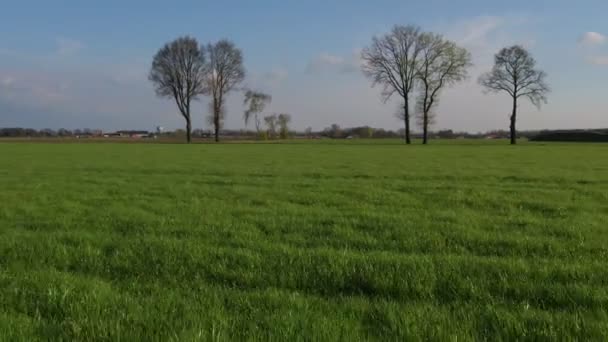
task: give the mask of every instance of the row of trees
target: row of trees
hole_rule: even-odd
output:
[[[404,123],[406,144],[411,144],[410,124],[411,114],[410,109],[411,95],[416,94],[415,107],[416,116],[423,130],[423,144],[427,144],[429,127],[434,121],[439,98],[442,90],[467,78],[468,68],[472,65],[470,52],[438,34],[423,31],[417,26],[395,26],[390,32],[382,36],[372,38],[372,43],[362,51],[362,71],[372,82],[372,86],[381,86],[384,103],[397,94],[401,97],[403,108],[397,115]],[[536,62],[526,49],[517,45],[503,49],[496,54],[494,69],[480,77],[479,82],[488,92],[505,92],[511,96],[513,104],[510,120],[510,132],[511,144],[516,144],[516,124],[518,101],[522,98],[527,98],[538,107],[547,101],[546,95],[550,90],[545,80],[547,75],[542,71],[536,69]]]
[[[259,132],[241,129],[235,130],[223,130],[221,135],[231,139],[249,139],[259,137],[263,139],[285,138],[312,139],[324,138],[339,139],[354,139],[358,138],[371,139],[403,138],[406,131],[402,128],[395,130],[388,130],[381,128],[373,128],[368,126],[350,127],[342,127],[337,124],[333,124],[320,131],[314,131],[309,127],[303,131],[295,131],[275,125],[274,135],[268,126]],[[17,127],[0,128],[0,138],[22,138],[26,137],[39,138],[101,138],[106,136],[110,138],[119,136],[124,138],[133,135],[138,137],[155,138],[183,139],[186,135],[186,131],[182,128],[171,131],[154,132],[138,131],[120,131],[112,133],[103,132],[98,129],[77,129],[71,130],[62,128],[57,130],[49,129],[37,129]],[[608,136],[608,130],[604,129],[597,130],[554,130],[526,131],[518,132],[519,136],[534,140],[538,140],[589,141],[605,141]],[[428,139],[508,139],[511,133],[506,130],[491,131],[474,133],[464,132],[458,132],[451,130],[428,131]],[[204,139],[215,136],[213,130],[198,129],[192,129],[191,136]],[[422,138],[422,133],[412,132],[412,138]]]
[[[177,39],[167,44],[157,52],[153,59],[149,79],[154,85],[156,94],[161,97],[173,98],[181,114],[186,122],[186,135],[188,143],[191,142],[192,120],[191,106],[193,101],[198,100],[200,96],[205,95],[211,97],[208,121],[213,124],[215,135],[215,140],[219,142],[219,133],[225,117],[225,103],[227,95],[239,85],[245,78],[242,53],[233,43],[227,40],[221,40],[215,43],[200,46],[196,39],[186,36]]]
[[[226,100],[229,93],[235,90],[240,90],[239,85],[243,82],[246,73],[243,63],[243,54],[231,41],[221,40],[215,43],[200,46],[195,38],[186,36],[178,38],[162,47],[153,58],[149,79],[153,83],[157,96],[173,99],[186,122],[186,135],[187,143],[191,142],[192,130],[192,119],[191,106],[193,101],[199,100],[201,96],[208,96],[210,100],[207,121],[213,126],[215,141],[219,141],[219,133],[223,125],[226,114]],[[268,115],[263,118],[267,127],[267,131],[262,131],[260,116],[266,107],[272,100],[270,95],[257,91],[244,89],[244,103],[247,107],[244,116],[245,126],[253,119],[259,137],[273,138],[278,137],[286,138],[289,133],[288,125],[292,117],[286,113]]]
[[[39,130],[30,128],[12,127],[5,128],[0,128],[0,137],[65,137],[82,136],[80,135],[89,136],[102,136],[102,131],[88,128],[71,130],[62,128],[56,130],[48,128]]]
[[[161,97],[172,98],[175,102],[186,123],[186,140],[191,143],[192,137],[192,102],[197,100],[202,96],[209,96],[209,113],[207,120],[214,128],[215,141],[219,141],[220,130],[223,126],[226,115],[226,99],[229,93],[238,89],[245,78],[245,68],[243,64],[243,53],[231,41],[223,40],[213,44],[199,45],[198,41],[194,38],[186,36],[178,38],[162,47],[156,54],[153,59],[149,77],[155,88],[156,94]],[[266,107],[272,100],[271,96],[262,92],[248,89],[244,89],[244,105],[248,107],[243,116],[246,126],[253,119],[258,136],[273,139],[277,137],[286,138],[289,134],[290,115],[286,113],[268,115],[263,118],[267,128],[266,132],[262,130],[260,116]]]
[[[466,79],[472,58],[468,51],[439,34],[424,32],[417,26],[396,26],[388,33],[379,37],[373,37],[371,44],[362,51],[362,71],[372,82],[372,86],[381,86],[384,103],[397,94],[402,100],[402,105],[397,115],[404,123],[404,137],[407,144],[411,143],[411,97],[415,95],[414,112],[423,132],[422,136],[423,144],[428,144],[429,129],[436,119],[436,112],[442,90]],[[208,122],[213,126],[215,139],[219,142],[219,133],[226,115],[225,105],[228,94],[239,87],[245,77],[242,52],[231,41],[223,40],[213,44],[199,45],[196,39],[186,36],[177,39],[167,44],[154,56],[149,78],[154,85],[158,96],[174,99],[181,114],[185,120],[187,141],[191,142],[191,103],[203,96],[210,97]],[[479,82],[488,92],[505,92],[511,96],[513,105],[510,117],[510,136],[512,145],[516,143],[516,125],[518,101],[522,98],[527,98],[538,107],[547,101],[546,95],[549,91],[544,72],[536,69],[536,62],[525,48],[517,45],[503,49],[496,54],[494,69],[480,77]],[[271,103],[273,97],[262,92],[244,89],[244,104],[247,108],[243,116],[246,127],[253,120],[258,137],[288,137],[288,125],[292,117],[285,113],[260,117],[267,105]],[[262,131],[262,119],[267,127],[267,131]]]
[[[287,113],[274,114],[263,117],[264,123],[266,124],[267,130],[262,132],[260,116],[263,112],[266,106],[271,103],[272,97],[268,94],[259,91],[247,90],[245,93],[244,104],[247,108],[245,111],[243,116],[246,128],[251,119],[254,121],[255,126],[258,137],[264,139],[273,139],[277,137],[285,140],[289,135],[289,124],[291,121],[291,115]]]

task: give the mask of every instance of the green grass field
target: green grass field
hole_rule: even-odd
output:
[[[395,142],[375,143],[339,143],[180,145],[150,144],[52,144],[0,143],[0,340],[248,340],[423,340],[608,340],[608,144],[526,144],[515,147],[485,142],[405,146]]]

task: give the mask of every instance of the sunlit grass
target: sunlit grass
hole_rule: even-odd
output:
[[[173,340],[279,339],[284,340],[398,340],[417,338],[437,340],[504,339],[607,339],[608,328],[608,146],[588,144],[525,144],[513,147],[493,142],[434,142],[429,146],[404,146],[397,140],[383,143],[361,141],[324,143],[189,145],[130,144],[0,144],[0,340],[70,339]]]

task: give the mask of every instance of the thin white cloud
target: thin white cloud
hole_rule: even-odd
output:
[[[14,84],[15,79],[9,76],[6,76],[1,79],[0,80],[0,84],[2,87],[3,88],[7,88],[11,87],[12,84]]]
[[[518,44],[523,45],[530,48],[536,45],[536,40],[529,32],[525,34],[525,40],[523,34],[516,34],[531,21],[527,16],[520,15],[518,16],[480,16],[462,20],[451,25],[436,28],[432,31],[447,32],[446,36],[467,49],[472,53],[475,59],[486,60],[489,56],[490,58],[501,48],[509,45]]]
[[[604,44],[607,40],[608,38],[604,35],[600,33],[596,32],[586,32],[580,37],[579,42],[581,44],[585,46],[596,46]]]
[[[594,56],[596,57],[592,57],[588,58],[588,62],[591,64],[601,66],[608,66],[608,56]]]
[[[84,44],[82,42],[72,39],[64,37],[56,37],[56,54],[60,56],[66,56],[73,55],[77,53],[84,48]]]
[[[102,72],[109,77],[109,80],[119,85],[132,85],[147,82],[148,68],[147,61],[141,60],[135,60],[128,63],[117,65],[110,65],[98,66],[98,71]]]
[[[320,72],[327,69],[342,65],[346,62],[342,57],[329,54],[324,52],[316,56],[312,59],[309,62],[306,69],[308,73],[309,72],[313,73]]]
[[[581,36],[579,40],[579,44],[585,47],[592,48],[597,48],[603,45],[608,42],[608,38],[607,36],[597,32],[586,32]],[[598,55],[599,51],[595,50],[584,50],[589,54],[586,59],[586,62],[589,64],[599,66],[608,66],[608,56],[604,55]],[[595,55],[591,54],[590,51],[594,51],[597,53]]]
[[[307,65],[306,70],[309,73],[316,73],[328,71],[337,71],[343,73],[357,72],[360,68],[360,50],[355,50],[349,58],[334,55],[324,52],[312,58]]]
[[[481,42],[486,42],[488,36],[504,25],[506,21],[504,17],[488,16],[481,16],[461,23],[459,28],[461,37],[458,40],[459,43],[465,45],[475,45]]]
[[[244,88],[252,88],[264,91],[270,91],[275,88],[279,87],[288,80],[289,76],[288,70],[283,67],[274,67],[270,69],[265,71],[252,71],[248,74]]]
[[[267,72],[263,73],[263,78],[269,82],[274,83],[279,83],[286,80],[287,79],[289,74],[287,70],[283,68],[273,68],[273,69]]]
[[[36,63],[53,61],[54,62],[65,57],[72,56],[78,53],[85,48],[85,44],[77,40],[65,37],[56,37],[54,40],[54,46],[43,54],[33,54],[29,52],[20,50],[16,50],[8,48],[0,48],[0,57],[5,56],[11,58],[17,58],[23,61],[34,62]]]

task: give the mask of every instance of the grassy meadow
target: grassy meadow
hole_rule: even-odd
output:
[[[248,144],[76,144],[0,143],[0,341],[70,340],[179,341],[222,340],[380,340],[608,340],[608,144],[525,144],[510,147],[504,142],[447,142],[408,146],[395,142],[352,142],[332,143]]]

